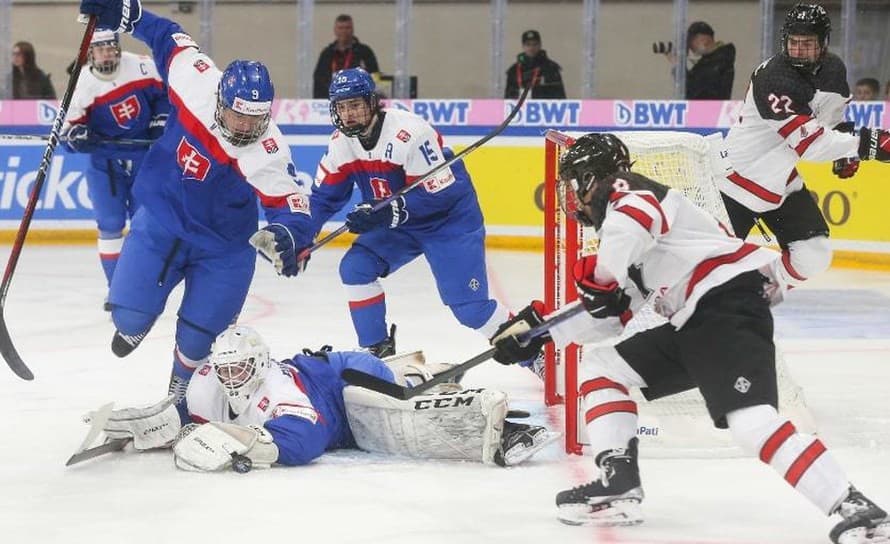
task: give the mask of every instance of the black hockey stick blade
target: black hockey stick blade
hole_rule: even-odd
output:
[[[86,26],[78,52],[77,68],[71,73],[47,142],[41,162],[10,253],[0,287],[0,354],[15,373],[25,380],[33,380],[33,375],[16,351],[9,333],[4,314],[6,297],[19,258],[48,172],[55,149],[59,142],[61,129],[73,96],[82,66],[86,61],[91,39],[97,23],[97,16],[91,15]]]
[[[431,379],[417,386],[411,387],[400,386],[367,373],[353,369],[347,368],[342,373],[342,377],[347,383],[378,392],[382,394],[402,400],[406,400],[423,393],[438,385],[449,381],[457,376],[463,375],[466,371],[492,358],[496,352],[496,348],[491,348],[466,361],[436,375]],[[525,344],[533,338],[539,336],[553,327],[585,311],[584,305],[578,303],[520,335],[519,340]]]
[[[535,74],[532,83],[522,93],[508,115],[503,122],[490,132],[455,155],[422,175],[411,184],[403,187],[388,197],[375,203],[371,212],[376,212],[388,206],[396,199],[418,186],[428,179],[465,157],[473,151],[501,133],[514,119],[521,109],[537,79]],[[349,230],[345,224],[317,241],[311,246],[303,250],[297,257],[298,262],[304,260],[312,253]]]
[[[71,466],[82,462],[105,454],[123,450],[132,439],[128,438],[121,438],[117,439],[110,439],[101,445],[91,448],[83,450],[71,456],[64,465]]]
[[[367,373],[349,368],[345,369],[342,374],[343,379],[350,384],[378,392],[382,394],[402,400],[406,400],[423,393],[464,373],[469,369],[478,365],[490,359],[496,351],[494,347],[462,363],[434,376],[432,379],[413,387],[400,386]]]

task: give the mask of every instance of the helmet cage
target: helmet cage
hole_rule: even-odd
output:
[[[354,137],[366,132],[373,122],[380,109],[380,98],[376,91],[376,85],[370,75],[364,70],[360,68],[353,68],[339,71],[333,74],[329,90],[329,97],[330,101],[329,108],[332,123],[340,132],[349,137]],[[337,102],[357,98],[362,98],[367,106],[369,114],[366,122],[352,125],[346,124],[337,109]]]
[[[103,29],[99,29],[94,32],[88,51],[88,62],[93,73],[104,79],[109,79],[116,74],[120,64],[121,56],[121,50],[118,34],[110,30]],[[94,49],[97,47],[113,47],[115,54],[113,58],[109,60],[97,61]]]
[[[260,115],[252,115],[241,113],[234,109],[227,106],[223,101],[219,92],[215,114],[215,120],[224,138],[233,145],[239,147],[246,146],[257,141],[266,131],[271,120],[271,111]],[[234,114],[258,118],[253,123],[251,129],[246,131],[241,131],[228,127],[223,113],[227,109]]]
[[[330,114],[333,124],[340,132],[349,137],[355,137],[365,132],[373,122],[375,116],[380,109],[380,100],[377,94],[373,92],[365,96],[361,96],[368,108],[369,114],[367,122],[353,125],[346,125],[341,116],[337,110],[336,104],[350,98],[342,98],[330,101]]]
[[[572,217],[584,226],[600,229],[611,187],[597,183],[619,172],[630,170],[632,165],[627,147],[620,139],[610,134],[594,133],[580,137],[560,159],[557,194],[561,208],[566,215]]]
[[[209,360],[219,384],[226,397],[233,412],[238,416],[247,408],[251,397],[261,386],[271,365],[268,349],[256,332],[247,327],[236,327],[227,330],[219,336],[214,344]]]
[[[235,60],[230,63],[223,72],[219,81],[215,114],[215,120],[224,139],[235,146],[242,147],[256,142],[267,130],[271,120],[274,89],[268,69],[261,62],[242,60]]]
[[[828,14],[822,6],[815,4],[800,4],[794,6],[787,14],[782,29],[781,37],[782,41],[782,53],[793,67],[814,72],[818,70],[827,53],[830,40],[831,24]],[[788,42],[791,35],[798,36],[816,36],[820,49],[819,54],[815,60],[793,57],[789,54]]]

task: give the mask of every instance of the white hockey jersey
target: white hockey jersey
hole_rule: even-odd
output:
[[[781,257],[777,252],[748,243],[731,235],[718,220],[694,204],[681,193],[635,173],[619,173],[616,178],[599,234],[595,279],[601,286],[616,281],[632,297],[631,310],[637,310],[652,298],[655,311],[669,320],[674,327],[680,329],[695,311],[698,301],[710,290],[745,272],[760,269]],[[599,341],[616,332],[610,325],[597,320],[584,312],[549,331],[560,348],[571,342],[582,343]]]
[[[268,420],[285,415],[290,415],[305,419],[314,424],[318,421],[319,415],[303,388],[298,371],[289,365],[273,362],[273,366],[258,389],[251,397],[251,403],[245,411],[235,417],[230,413],[228,400],[211,365],[207,363],[196,370],[188,386],[186,398],[189,414],[193,421],[200,423],[212,422],[225,422],[243,425],[264,425]]]
[[[816,75],[793,68],[781,53],[764,62],[753,73],[738,121],[729,131],[726,140],[728,156],[734,170],[718,184],[722,192],[753,211],[762,213],[780,207],[787,195],[801,189],[804,181],[795,169],[798,160],[827,161],[858,156],[859,136],[832,129],[844,120],[844,109],[850,98],[845,66],[837,56],[828,53]]]

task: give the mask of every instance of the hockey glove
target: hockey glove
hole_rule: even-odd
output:
[[[98,19],[97,27],[109,28],[118,32],[132,32],[135,24],[141,17],[142,9],[140,0],[81,0],[80,7],[80,13],[84,15],[96,15]],[[80,22],[85,22],[86,18],[82,17]]]
[[[190,424],[182,429],[173,446],[175,466],[183,470],[198,472],[208,472],[224,470],[232,465],[232,453],[239,454],[250,458],[252,468],[268,468],[278,459],[279,451],[270,433],[261,426],[245,426],[227,423],[212,422],[201,425]]]
[[[499,326],[495,334],[490,340],[491,345],[498,349],[492,357],[498,362],[506,365],[524,362],[534,358],[538,355],[545,344],[552,339],[548,332],[530,339],[524,346],[520,341],[517,336],[541,324],[544,320],[542,316],[544,309],[542,301],[532,301],[532,303],[510,319]]]
[[[164,131],[168,118],[168,113],[161,113],[153,116],[150,121],[148,128],[148,137],[153,140],[160,138]]]
[[[847,179],[852,177],[858,172],[860,161],[858,158],[842,158],[834,161],[833,162],[832,172],[840,179]]]
[[[389,205],[373,212],[373,203],[365,202],[358,205],[346,217],[346,224],[350,232],[360,234],[383,227],[394,228],[406,222],[409,216],[404,197],[395,198]]]
[[[248,242],[257,250],[260,255],[273,264],[278,274],[288,277],[295,276],[306,269],[310,256],[298,262],[296,257],[304,248],[296,248],[296,237],[289,227],[278,223],[272,223],[252,235]]]
[[[69,152],[76,153],[91,153],[97,148],[99,143],[97,138],[93,135],[87,125],[79,124],[71,126],[62,136],[62,141],[65,147]]]
[[[877,160],[881,162],[890,162],[890,132],[880,129],[860,128],[859,158],[863,160]]]
[[[597,255],[580,258],[575,264],[573,270],[573,277],[576,283],[576,290],[585,308],[592,317],[599,319],[611,317],[619,317],[622,323],[626,323],[632,316],[629,307],[631,299],[615,282],[605,285],[598,284],[594,279],[594,272],[596,265]]]
[[[126,408],[112,411],[103,429],[106,435],[112,439],[133,438],[135,449],[142,450],[169,447],[181,428],[180,417],[174,405],[174,396],[170,395],[161,401],[151,406],[143,408]]]

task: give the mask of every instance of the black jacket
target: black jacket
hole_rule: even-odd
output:
[[[565,99],[566,95],[560,72],[561,68],[559,64],[548,58],[545,50],[541,50],[533,59],[528,57],[522,52],[517,57],[517,62],[510,66],[506,73],[506,81],[505,98],[519,98],[520,88],[525,88],[530,84],[534,71],[538,69],[538,80],[531,93],[531,98],[538,99]]]
[[[50,80],[50,76],[37,68],[30,76],[23,75],[19,70],[13,68],[12,73],[12,83],[13,99],[56,99],[56,94],[54,88]]]
[[[686,99],[717,99],[726,100],[730,99],[734,77],[734,64],[736,53],[734,45],[730,44],[719,44],[717,48],[709,53],[702,56],[686,74]]]
[[[313,75],[314,83],[313,98],[320,99],[329,99],[329,88],[333,72],[343,69],[361,67],[369,73],[379,72],[379,66],[375,55],[371,48],[355,38],[351,48],[339,52],[336,47],[337,42],[332,42],[321,52]]]

